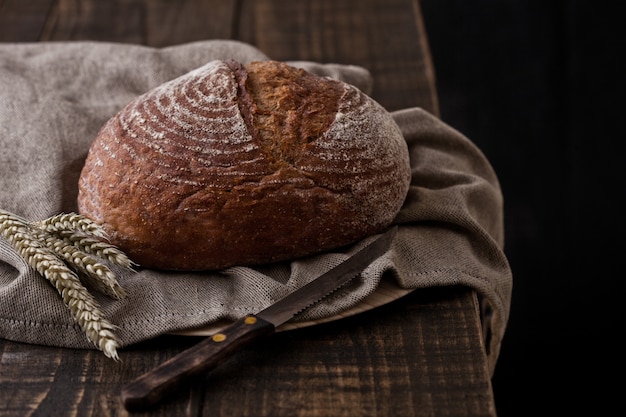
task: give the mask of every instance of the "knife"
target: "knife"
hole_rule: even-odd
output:
[[[213,369],[241,348],[274,333],[276,328],[354,278],[371,263],[387,251],[397,231],[397,226],[394,226],[371,243],[337,266],[258,313],[249,315],[238,320],[219,332],[184,351],[128,384],[122,389],[121,396],[124,407],[131,412],[152,407],[175,389],[188,380]]]

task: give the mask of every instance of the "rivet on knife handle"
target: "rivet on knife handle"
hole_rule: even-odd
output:
[[[237,321],[222,331],[206,339],[160,365],[149,373],[145,374],[124,387],[121,394],[124,407],[129,410],[136,410],[149,408],[155,405],[169,392],[173,390],[190,378],[203,374],[213,369],[240,348],[256,340],[274,333],[275,327],[270,323],[254,316],[248,316]]]

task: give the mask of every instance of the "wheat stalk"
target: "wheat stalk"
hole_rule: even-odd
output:
[[[88,339],[108,357],[118,360],[117,349],[121,343],[115,332],[116,326],[107,320],[100,306],[81,281],[81,277],[97,290],[117,299],[123,298],[126,294],[111,269],[96,259],[97,256],[124,268],[132,269],[134,263],[120,250],[101,240],[105,235],[101,227],[83,216],[75,213],[60,214],[41,221],[31,222],[10,212],[0,209],[0,232],[26,261],[33,268],[49,281],[55,288]]]

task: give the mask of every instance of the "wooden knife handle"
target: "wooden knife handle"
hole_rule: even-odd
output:
[[[213,369],[239,349],[254,341],[271,334],[275,331],[274,325],[258,317],[251,315],[238,320],[220,332],[175,356],[154,369],[128,384],[122,389],[121,396],[124,407],[130,411],[134,411],[149,408],[155,405],[171,392],[192,378]]]

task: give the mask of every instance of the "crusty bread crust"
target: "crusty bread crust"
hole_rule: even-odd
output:
[[[200,270],[219,269],[235,265],[255,265],[296,258],[346,245],[382,230],[391,223],[403,204],[409,186],[410,170],[407,146],[399,129],[387,111],[353,86],[330,78],[320,77],[275,61],[256,62],[244,66],[236,62],[213,61],[202,67],[156,88],[132,101],[105,124],[92,144],[79,181],[78,211],[102,224],[113,242],[143,267],[173,270]]]

